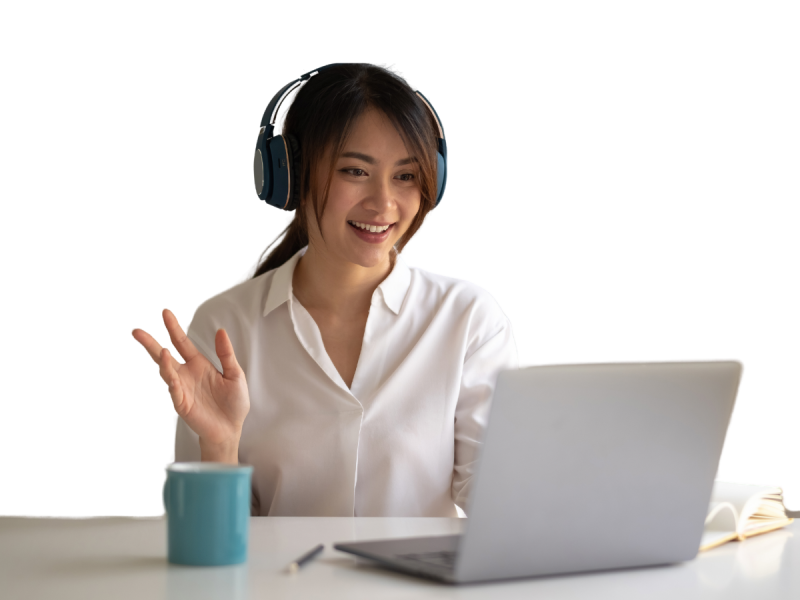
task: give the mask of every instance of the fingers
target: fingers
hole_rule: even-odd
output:
[[[168,385],[167,380],[163,374],[165,365],[170,367],[174,370],[179,368],[180,364],[171,353],[166,353],[163,359],[162,354],[166,349],[156,339],[145,330],[134,327],[131,331],[131,336],[144,350],[153,362],[158,368],[158,375],[164,384]]]
[[[177,319],[171,311],[165,308],[162,314],[163,318],[172,342],[176,349],[183,358],[187,362],[193,359],[199,352],[180,326]]]
[[[131,336],[144,350],[157,367],[161,367],[161,352],[164,348],[149,332],[135,326],[131,331]]]
[[[184,395],[182,386],[176,370],[173,367],[173,360],[167,348],[163,348],[161,352],[159,364],[160,368],[159,371],[162,378],[167,384],[176,412],[183,417],[183,405]]]
[[[223,377],[227,379],[234,379],[239,377],[242,371],[235,357],[234,351],[228,335],[224,329],[219,329],[215,336],[215,349],[218,357],[223,368]]]
[[[158,368],[158,374],[165,385],[169,385],[164,373],[164,367],[168,364],[175,372],[180,368],[181,362],[173,356],[172,352],[166,353],[166,359],[162,358],[162,353],[165,347],[160,344],[158,340],[151,335],[150,332],[135,326],[130,332],[132,337],[144,350],[153,362]]]
[[[159,373],[163,380],[170,388],[177,387],[178,381],[177,372],[172,368],[170,359],[171,357],[168,349],[162,348],[159,359]]]

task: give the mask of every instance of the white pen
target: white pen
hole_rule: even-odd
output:
[[[315,547],[290,564],[287,569],[289,573],[294,573],[298,571],[300,567],[311,560],[316,556],[324,550],[324,544],[320,544]]]

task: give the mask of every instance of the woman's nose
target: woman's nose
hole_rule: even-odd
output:
[[[395,195],[398,192],[392,186],[392,182],[387,179],[389,178],[376,177],[373,181],[368,200],[374,204],[382,207],[391,206],[396,202]]]

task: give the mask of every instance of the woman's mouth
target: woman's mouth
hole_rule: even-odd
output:
[[[373,224],[355,221],[347,221],[356,236],[362,240],[371,243],[380,243],[386,240],[394,226],[394,223],[382,225]]]

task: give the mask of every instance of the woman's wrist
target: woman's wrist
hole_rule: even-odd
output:
[[[240,438],[240,434],[229,440],[217,443],[212,443],[207,441],[200,437],[201,462],[218,462],[232,464],[238,464],[238,450]]]

